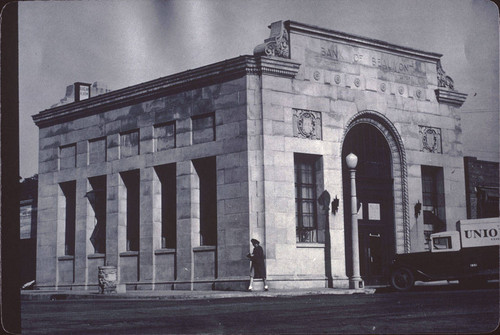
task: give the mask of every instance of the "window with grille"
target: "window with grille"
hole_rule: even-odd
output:
[[[316,163],[319,157],[315,156],[298,154],[294,155],[295,174],[296,225],[296,242],[318,242],[318,229],[317,206],[317,172]]]
[[[430,234],[446,230],[445,217],[444,190],[443,171],[441,167],[421,166],[422,186],[422,198],[423,221],[424,225],[425,247],[429,249]]]

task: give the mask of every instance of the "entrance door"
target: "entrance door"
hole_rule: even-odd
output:
[[[367,285],[385,284],[389,275],[388,270],[393,253],[394,238],[393,229],[393,211],[392,180],[372,180],[360,179],[357,189],[360,208],[358,212],[359,245],[360,249],[360,270],[362,277]]]
[[[390,262],[395,251],[393,182],[392,178],[391,157],[388,143],[380,131],[370,124],[359,124],[351,129],[346,137],[342,151],[344,159],[351,151],[358,157],[358,165],[356,169],[356,179],[358,206],[358,223],[360,266],[361,276],[366,285],[386,284],[388,280]],[[349,173],[344,161],[343,175],[344,191],[344,199],[350,199],[350,184]],[[350,216],[346,214],[345,219],[346,244],[350,244],[351,224]],[[351,213],[350,201],[344,201],[345,214]],[[351,260],[352,254],[347,253],[348,264]],[[346,245],[346,250],[352,250],[351,245]]]

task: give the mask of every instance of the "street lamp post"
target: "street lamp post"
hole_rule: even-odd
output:
[[[351,153],[346,157],[346,163],[350,173],[351,187],[351,230],[352,252],[352,264],[353,272],[351,277],[349,280],[349,287],[352,289],[356,289],[363,288],[363,281],[360,275],[359,260],[359,246],[357,208],[356,181],[356,168],[358,160],[357,156]]]

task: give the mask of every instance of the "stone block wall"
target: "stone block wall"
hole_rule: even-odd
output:
[[[423,59],[415,55],[390,55],[391,51],[380,51],[360,44],[316,38],[292,32],[291,38],[293,42],[291,49],[292,58],[303,64],[293,84],[294,92],[300,93],[300,101],[305,106],[295,105],[296,108],[307,108],[323,112],[325,121],[333,117],[335,129],[323,128],[324,140],[331,138],[340,149],[343,135],[351,120],[362,111],[374,111],[386,117],[394,127],[402,141],[406,157],[406,165],[408,172],[408,202],[406,209],[410,227],[410,250],[405,250],[403,243],[404,228],[403,223],[404,215],[402,206],[396,206],[395,216],[396,220],[397,252],[418,251],[424,247],[423,223],[422,217],[416,218],[413,214],[413,207],[422,197],[420,165],[428,165],[443,168],[446,199],[446,221],[449,229],[454,229],[454,222],[465,214],[465,192],[463,179],[460,175],[464,172],[460,118],[458,107],[452,104],[438,103],[435,91],[437,87],[437,73],[436,60]],[[422,150],[422,136],[419,132],[419,126],[434,127],[440,130],[440,150]],[[393,161],[393,176],[395,180],[395,193],[404,185],[396,180],[401,177],[398,167],[399,162]]]
[[[293,154],[301,153],[321,156],[324,161],[323,169],[324,181],[322,187],[334,197],[340,197],[339,211],[335,215],[329,212],[331,271],[336,287],[346,284],[346,261],[344,234],[344,224],[342,178],[342,143],[347,130],[354,120],[361,118],[381,120],[378,127],[387,139],[392,150],[395,206],[395,244],[397,252],[420,251],[424,246],[424,239],[422,217],[416,218],[413,214],[413,205],[422,199],[421,164],[443,168],[446,199],[446,215],[449,228],[465,211],[465,188],[461,176],[463,172],[460,118],[457,105],[439,103],[436,96],[438,56],[426,58],[411,52],[398,55],[390,50],[382,51],[376,48],[348,42],[335,41],[290,29],[290,52],[292,60],[302,63],[295,79],[262,75],[261,82],[252,83],[256,91],[262,91],[253,104],[249,98],[249,110],[257,117],[261,112],[262,126],[257,121],[253,127],[256,133],[262,133],[262,142],[255,141],[255,147],[262,148],[262,155],[256,154],[255,161],[263,164],[264,172],[250,165],[252,175],[262,175],[263,181],[265,227],[259,228],[258,223],[251,223],[251,230],[264,241],[269,279],[283,285],[300,285],[298,277],[317,274],[315,285],[324,285],[326,276],[324,244],[318,243],[314,249],[301,249],[295,239],[295,222],[294,169]],[[294,112],[297,108],[321,115],[320,140],[297,136]],[[440,150],[429,152],[422,149],[422,137],[419,126],[434,127],[440,130]],[[398,69],[390,69],[395,63]],[[320,246],[324,252],[316,252]],[[259,199],[255,196],[251,203]],[[249,85],[249,94],[253,88]]]
[[[94,288],[97,283],[97,267],[101,265],[116,265],[119,270],[119,289],[153,289],[196,288],[196,280],[204,287],[210,282],[210,288],[216,279],[221,283],[247,274],[249,261],[244,258],[249,248],[249,198],[247,139],[246,77],[225,81],[132,103],[128,105],[90,113],[69,121],[55,122],[40,128],[39,193],[37,265],[37,287],[42,290],[63,287]],[[217,190],[217,245],[206,250],[193,252],[200,247],[198,175],[192,164],[193,159],[216,156]],[[161,186],[155,168],[166,164],[176,164],[177,178],[177,249],[161,249]],[[88,178],[106,176],[106,254],[96,254],[89,239],[95,225],[95,215],[85,194],[93,189]],[[139,251],[127,251],[126,238],[126,186],[123,179],[124,173],[133,170],[139,171],[140,232]],[[60,184],[69,181],[76,182],[75,256],[64,256],[64,198],[61,193]],[[201,122],[199,135],[193,135],[193,117]]]

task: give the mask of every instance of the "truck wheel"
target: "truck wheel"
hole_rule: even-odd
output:
[[[391,284],[396,290],[401,291],[406,291],[412,288],[415,282],[414,277],[412,271],[406,268],[399,268],[395,270],[394,270],[391,275]]]

